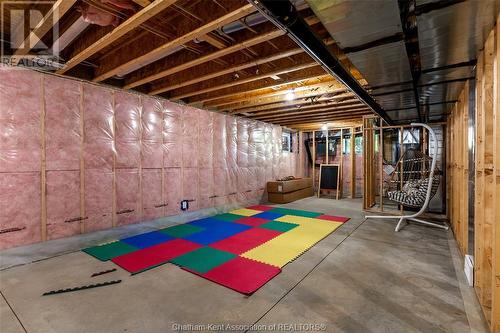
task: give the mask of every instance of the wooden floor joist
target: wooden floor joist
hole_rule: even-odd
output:
[[[296,107],[284,109],[278,109],[262,111],[247,114],[247,117],[252,118],[259,117],[263,117],[282,114],[291,114],[300,112],[301,113],[307,114],[308,111],[313,111],[315,112],[327,110],[330,108],[354,105],[359,103],[359,99],[354,97],[347,100],[343,100],[337,103],[334,98],[330,99],[328,103],[318,103],[304,106],[300,107]]]
[[[288,101],[289,100],[282,100],[259,106],[252,107],[247,107],[231,111],[229,112],[232,114],[250,114],[255,112],[264,111],[277,111],[275,110],[289,111],[293,109],[299,109],[303,107],[311,108],[318,107],[323,107],[339,101],[351,100],[354,95],[346,90],[341,90],[333,96],[319,97],[309,98],[305,99]]]
[[[296,125],[308,124],[313,123],[326,123],[339,121],[350,120],[361,120],[364,115],[368,115],[372,114],[368,109],[367,112],[362,113],[353,115],[337,116],[330,116],[319,118],[309,118],[302,120],[286,122],[276,122],[276,124],[278,124],[282,126],[292,127]]]
[[[333,81],[329,83],[320,84],[323,86],[318,86],[311,90],[301,91],[295,93],[295,100],[304,99],[310,97],[319,96],[327,94],[332,94],[344,91],[345,87],[337,81]],[[266,104],[271,104],[277,102],[283,102],[283,96],[277,96],[275,97],[254,98],[250,100],[226,105],[217,109],[222,110],[235,110],[250,107]]]
[[[67,61],[64,67],[56,72],[58,74],[63,74],[75,66],[93,55],[119,39],[129,32],[138,27],[145,22],[179,0],[156,0],[132,16],[109,33],[79,53]]]
[[[145,65],[159,56],[194,39],[204,35],[216,29],[250,14],[256,10],[254,6],[250,4],[247,4],[209,22],[204,24],[193,30],[169,41],[138,57],[135,57],[109,69],[110,65],[104,67],[93,80],[95,82],[101,82],[115,75],[126,72],[137,66]]]
[[[297,66],[281,71],[289,73],[297,71],[301,71],[300,73],[296,73],[299,77],[299,78],[273,84],[273,82],[266,84],[264,83],[256,84],[252,87],[246,87],[242,89],[238,89],[238,85],[235,85],[234,92],[228,92],[219,96],[201,100],[189,100],[190,104],[201,102],[208,107],[219,107],[221,106],[258,98],[268,97],[282,95],[286,94],[291,88],[296,92],[308,90],[310,86],[314,85],[315,86],[324,82],[326,83],[330,83],[334,80],[329,74],[323,74],[325,72],[314,62]],[[316,69],[311,76],[311,71],[305,71],[304,77],[301,70],[313,67]],[[322,75],[317,75],[317,73],[321,73]]]
[[[323,113],[327,113],[331,111],[344,110],[349,111],[357,108],[362,107],[366,108],[366,105],[358,101],[356,102],[350,103],[347,105],[343,105],[337,106],[335,104],[327,108],[323,108],[308,110],[306,111],[288,112],[272,114],[268,115],[254,116],[251,119],[256,118],[263,121],[267,121],[267,119],[289,118],[289,119],[295,116],[305,116],[303,117],[309,116],[320,115]]]
[[[153,73],[153,70],[151,70],[152,73],[136,81],[128,83],[123,87],[126,89],[130,89],[167,76],[195,66],[221,57],[228,54],[247,48],[251,46],[277,37],[283,35],[283,32],[279,30],[274,30],[264,34],[260,35],[244,42],[236,44],[206,55],[172,68],[169,68],[159,72]],[[155,95],[167,91],[162,88],[151,92],[150,94]]]
[[[154,83],[151,91],[151,95],[155,95],[194,84],[228,74],[233,73],[252,67],[295,55],[304,52],[299,48],[292,49],[283,51],[279,50],[273,55],[263,57],[232,66],[227,67],[224,69],[220,68],[214,71],[203,74],[196,69],[189,70],[188,74],[183,76],[186,81],[182,81],[177,83],[172,83],[172,79],[163,83],[160,79],[158,82]],[[205,63],[204,68],[208,67]]]
[[[312,115],[305,115],[301,116],[301,115],[286,117],[278,118],[274,118],[262,120],[268,122],[294,123],[299,122],[303,120],[320,119],[327,118],[332,118],[335,116],[353,116],[361,114],[365,114],[369,113],[369,109],[364,105],[360,105],[362,106],[355,107],[348,110],[337,110],[326,112],[321,112],[320,114]]]

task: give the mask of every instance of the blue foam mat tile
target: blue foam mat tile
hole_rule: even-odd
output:
[[[252,227],[244,225],[222,222],[220,222],[224,225],[213,226],[203,231],[184,237],[184,239],[200,244],[204,245],[208,245],[212,243],[216,242],[234,235],[249,229]]]
[[[152,231],[154,232],[150,232],[130,237],[120,240],[129,245],[134,246],[141,249],[156,245],[174,239],[174,237],[168,235],[157,231]]]
[[[281,217],[285,215],[286,214],[277,213],[269,211],[266,211],[252,216],[252,217],[261,218],[269,220],[274,220]]]

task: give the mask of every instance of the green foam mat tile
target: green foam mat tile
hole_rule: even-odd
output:
[[[175,264],[189,269],[198,273],[205,273],[209,271],[213,268],[218,266],[236,257],[236,255],[228,252],[222,251],[208,247],[203,247],[180,256],[173,259],[170,262]]]
[[[289,223],[276,221],[271,221],[260,225],[259,227],[273,230],[282,232],[286,232],[298,226],[298,224]]]
[[[212,218],[220,220],[229,222],[233,222],[238,219],[243,218],[244,216],[228,213],[223,213],[225,214],[220,214],[212,217]]]
[[[271,210],[269,210],[269,212],[280,213],[278,214],[288,215],[292,215],[305,217],[314,218],[319,216],[323,214],[324,213],[322,213],[307,211],[293,209],[283,208],[274,208]]]
[[[122,255],[130,253],[138,250],[138,248],[120,241],[113,242],[97,246],[87,248],[82,250],[84,252],[102,261],[106,261]]]
[[[194,233],[199,232],[204,230],[204,228],[197,226],[189,224],[180,224],[182,225],[178,225],[159,230],[159,232],[166,234],[173,237],[180,238],[188,236]]]

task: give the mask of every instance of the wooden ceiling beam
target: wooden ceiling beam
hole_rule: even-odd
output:
[[[129,18],[110,32],[79,53],[77,54],[67,61],[64,67],[56,72],[58,74],[63,74],[80,63],[103,49],[119,39],[129,32],[135,29],[148,20],[179,0],[156,0]]]
[[[309,107],[317,107],[331,103],[335,100],[340,99],[350,99],[355,96],[350,92],[345,92],[341,92],[333,96],[314,98],[314,100],[310,99],[287,101],[282,100],[269,104],[260,106],[250,107],[239,109],[232,112],[234,114],[239,113],[244,114],[262,111],[269,111],[281,109],[296,109],[300,108],[304,106]]]
[[[272,117],[267,117],[251,118],[254,119],[260,120],[262,121],[271,122],[279,120],[290,120],[300,118],[310,118],[323,116],[327,116],[333,114],[345,114],[359,112],[367,110],[369,108],[363,104],[357,104],[359,105],[354,105],[341,108],[333,108],[329,111],[321,111],[316,113],[304,115],[304,114],[287,115],[285,114],[279,115]]]
[[[167,76],[189,69],[202,63],[231,54],[226,60],[231,67],[226,66],[220,69],[211,71],[202,68],[199,76],[210,75],[207,79],[209,79],[245,69],[254,66],[304,52],[287,36],[280,37],[276,37],[276,43],[271,34],[274,30],[277,36],[282,36],[284,33],[276,28],[271,22],[265,22],[251,28],[259,33],[257,37],[253,35],[246,40],[240,38],[231,49],[223,49],[220,53],[212,54],[207,54],[206,58],[200,59],[205,56],[188,59],[180,64],[175,64],[165,61],[158,61],[145,67],[141,70],[133,73],[127,78],[124,88],[129,89],[158,80],[153,86],[150,93],[155,95],[203,81],[191,75],[184,73],[170,77]],[[273,43],[280,45],[280,50],[277,50],[273,53],[281,52],[283,56],[265,60],[266,55],[271,55],[269,45],[262,45],[262,50],[258,53],[265,58],[249,60],[246,56],[242,61],[238,54],[232,54],[237,51],[242,51],[258,44],[270,41],[273,38]],[[329,36],[325,41],[326,45],[331,45],[331,50],[339,57],[343,59],[347,59]],[[318,22],[315,16],[307,16],[305,21],[314,26]],[[248,34],[250,31],[244,31],[243,34]],[[234,38],[238,38],[241,34],[237,34]],[[267,33],[269,38],[264,38]],[[190,82],[186,85],[184,81]],[[316,25],[311,28],[318,28]],[[287,56],[285,52],[290,52]]]
[[[227,44],[218,38],[214,37],[212,33],[209,33],[199,38],[219,49],[223,49],[227,47]]]
[[[249,72],[256,72],[258,69],[258,74],[245,76],[235,79],[233,74],[240,69],[238,66],[221,71],[215,80],[206,81],[198,80],[198,84],[189,86],[183,85],[184,88],[173,91],[169,94],[169,98],[176,100],[197,95],[204,94],[203,96],[199,96],[194,98],[190,98],[189,103],[196,102],[204,102],[212,99],[221,98],[224,93],[228,96],[243,93],[247,86],[241,86],[237,92],[235,85],[239,85],[264,79],[273,76],[277,76],[301,69],[299,65],[304,65],[303,69],[318,66],[314,72],[317,75],[323,74],[325,70],[318,70],[319,66],[308,54],[304,53],[302,49],[293,48],[292,50],[288,51],[290,55],[287,57],[283,56],[272,60],[276,68],[257,67],[264,62],[255,63],[253,66],[247,66],[253,64],[249,62],[243,67],[249,68]],[[157,94],[167,91],[160,82],[158,89],[156,84],[150,94]],[[271,86],[273,82],[277,84],[280,83],[284,84],[288,81],[273,81],[259,86],[263,87]],[[255,89],[251,84],[247,89]],[[315,75],[312,72],[311,76]]]
[[[317,103],[298,107],[282,108],[260,111],[253,113],[246,113],[248,117],[261,116],[270,114],[274,114],[284,112],[305,111],[313,109],[325,108],[332,107],[338,105],[347,105],[354,102],[359,101],[359,99],[353,95],[347,99],[344,99],[340,101],[335,101],[337,96],[335,96],[325,102],[321,103]]]
[[[134,44],[124,50],[122,50],[113,57],[109,57],[108,61],[100,63],[93,82],[101,82],[115,75],[127,72],[138,66],[143,66],[165,53],[194,39],[202,36],[214,30],[248,15],[255,11],[255,7],[243,1],[233,1],[225,3],[230,11],[221,15],[222,9],[214,3],[210,2],[202,2],[207,6],[206,13],[208,22],[200,26],[199,23],[186,19],[181,18],[176,22],[179,27],[179,32],[176,38],[160,45],[146,45],[143,40],[138,44]]]
[[[273,122],[286,126],[298,124],[302,124],[318,122],[325,122],[342,120],[351,119],[356,119],[360,118],[365,115],[374,114],[370,109],[366,108],[364,111],[362,110],[352,113],[354,112],[344,115],[338,115],[333,114],[324,116],[316,117],[309,117],[298,119],[294,119],[287,121],[279,121]]]
[[[256,75],[251,75],[245,78],[235,79],[231,75],[215,79],[202,84],[208,88],[198,90],[200,94],[220,90],[223,94],[214,98],[208,97],[206,100],[202,98],[192,98],[187,101],[189,104],[200,103],[236,95],[241,95],[248,91],[258,91],[264,89],[271,89],[278,86],[299,82],[315,77],[325,73],[315,62],[311,61],[302,64],[298,64],[291,67],[283,67],[275,70],[261,69],[264,73]],[[299,76],[294,76],[292,79],[283,81],[265,80],[273,73],[272,75],[283,75],[293,72],[298,72]],[[172,95],[170,99],[175,100],[184,99],[188,95],[192,96],[198,93],[191,92],[180,95]],[[211,81],[213,85],[210,86]],[[230,91],[234,88],[233,92]]]
[[[149,0],[133,0],[134,2],[143,7],[145,7],[149,5],[150,3],[151,5],[151,1]]]
[[[295,94],[295,99],[289,102],[292,104],[297,100],[328,94],[332,94],[342,92],[346,89],[344,85],[335,80],[328,83],[321,83],[322,86],[314,87],[306,91],[300,91]],[[232,113],[240,113],[240,109],[256,106],[260,105],[271,104],[278,102],[284,102],[284,97],[280,95],[271,97],[257,98],[241,102],[226,105],[217,109],[220,110],[232,110],[231,114]]]
[[[240,42],[228,47],[200,56],[192,55],[188,56],[191,60],[186,61],[172,65],[165,60],[161,60],[148,65],[136,74],[132,74],[128,80],[127,78],[124,89],[131,89],[136,87],[165,77],[190,68],[209,61],[214,60],[229,54],[252,46],[277,37],[283,35],[283,31],[275,29],[269,25],[266,25],[263,30],[262,33],[257,36]]]
[[[282,112],[264,115],[251,115],[250,118],[263,119],[282,117],[288,116],[305,115],[313,115],[318,113],[331,111],[338,110],[347,110],[351,108],[356,108],[362,106],[367,106],[359,101],[350,101],[352,102],[331,105],[330,107],[324,108],[320,108],[311,110],[292,112]]]
[[[75,4],[76,0],[57,0],[52,6],[42,19],[29,34],[23,42],[23,47],[18,47],[18,48],[14,55],[18,56],[27,55],[36,44],[55,26],[68,10],[70,10],[74,4]]]
[[[221,49],[227,46],[224,42],[215,37],[210,33],[200,37],[200,39],[205,41],[215,47],[219,49]],[[152,2],[149,0],[132,0],[141,6],[144,7],[148,6]],[[177,8],[181,8],[179,7],[177,6]]]
[[[253,99],[258,98],[284,95],[291,90],[295,92],[305,91],[322,83],[328,84],[335,80],[329,74],[317,75],[317,73],[324,73],[321,67],[318,67],[316,63],[313,63],[318,71],[311,75],[309,72],[305,74],[300,73],[299,77],[295,78],[276,84],[268,83],[268,85],[263,88],[258,87],[254,89],[249,88],[248,90],[239,91],[234,94],[230,93],[226,95],[215,98],[208,99],[208,103],[203,101],[205,106],[212,107],[217,107]]]
[[[303,52],[302,48],[295,48],[293,49],[284,51],[280,50],[277,50],[269,55],[248,61],[248,57],[241,53],[236,54],[234,58],[238,58],[242,60],[229,62],[235,66],[226,66],[212,62],[190,68],[178,73],[178,75],[165,77],[152,85],[151,94],[158,94],[177,89],[228,74],[237,72],[251,67],[258,66],[265,63],[284,58]],[[178,80],[181,76],[182,81]]]

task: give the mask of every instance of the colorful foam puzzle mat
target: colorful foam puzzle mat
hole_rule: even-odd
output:
[[[137,274],[167,263],[174,264],[191,273],[241,293],[249,295],[253,293],[281,272],[282,268],[348,221],[348,217],[336,216],[315,212],[263,205],[256,205],[201,219],[87,248],[82,251],[102,261],[111,261],[132,274]]]

